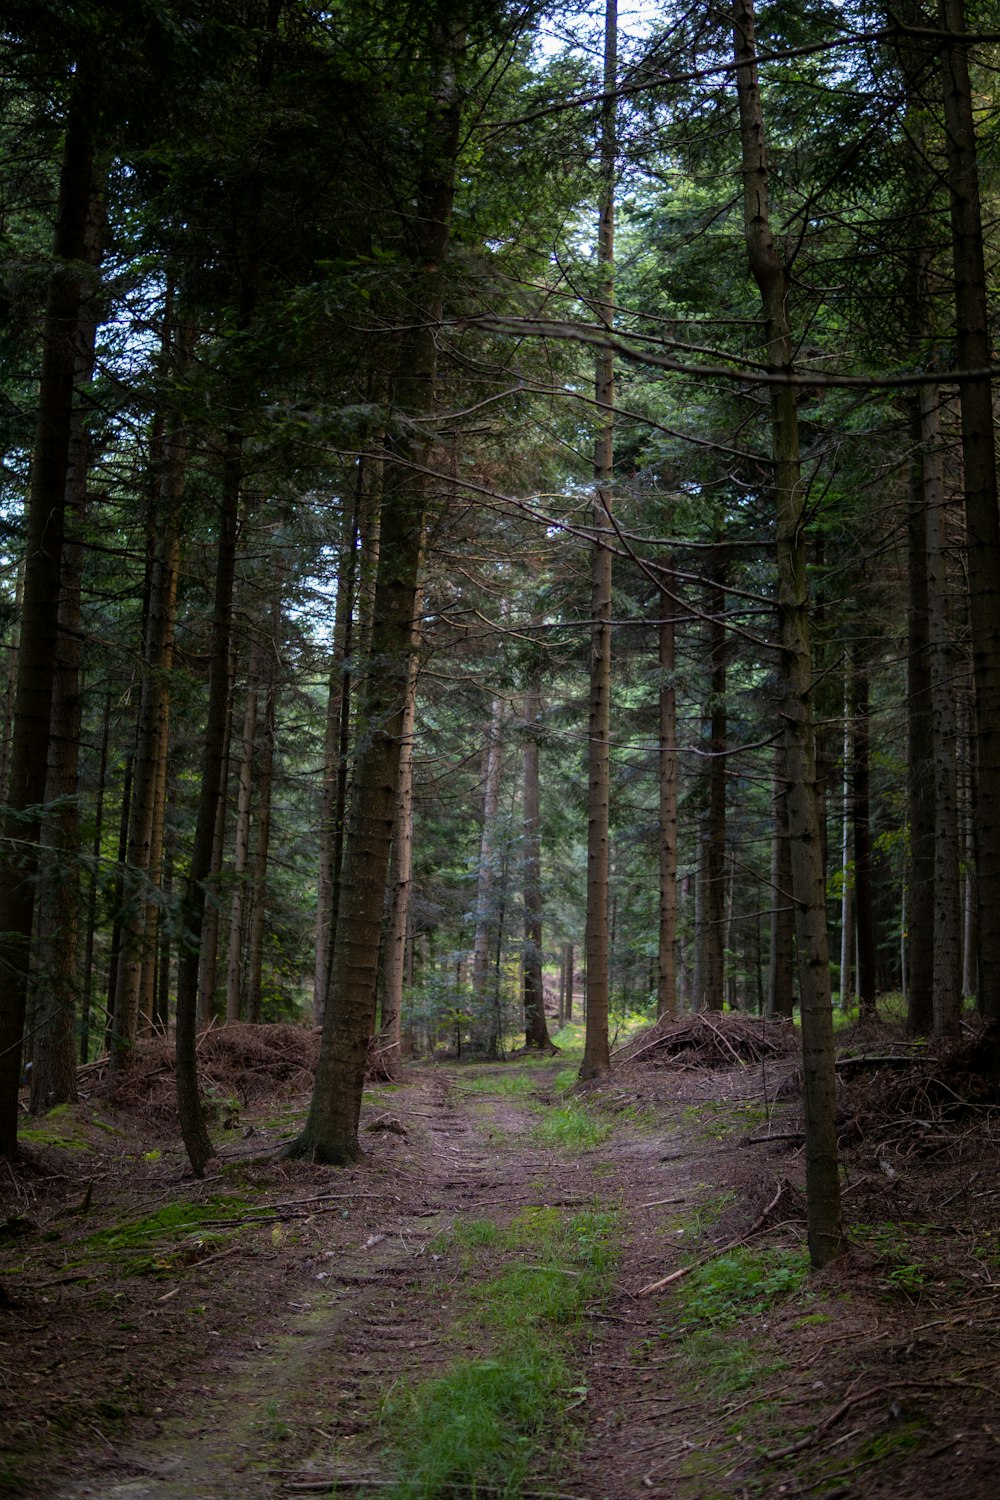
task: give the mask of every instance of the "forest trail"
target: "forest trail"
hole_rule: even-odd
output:
[[[957,1264],[932,1272],[889,1240],[892,1224],[875,1223],[848,1262],[808,1279],[801,1248],[800,1157],[774,1090],[795,1059],[760,1068],[623,1070],[581,1095],[565,1057],[412,1068],[403,1086],[371,1089],[363,1117],[364,1163],[338,1171],[275,1159],[304,1102],[243,1114],[208,1182],[193,1183],[172,1148],[131,1157],[120,1187],[150,1158],[147,1180],[127,1205],[110,1192],[84,1228],[53,1207],[36,1209],[37,1256],[26,1258],[0,1364],[33,1372],[4,1415],[16,1440],[0,1492],[50,1500],[270,1500],[302,1494],[395,1497],[494,1495],[600,1500],[649,1495],[678,1500],[795,1496],[992,1498],[997,1422],[995,1300],[989,1274],[958,1291]],[[520,1416],[507,1477],[433,1476],[419,1446],[439,1419],[432,1398],[447,1371],[500,1369],[513,1340],[537,1332],[535,1350],[561,1361],[546,1409]],[[88,1253],[138,1208],[155,1211],[157,1253],[130,1264],[129,1241]],[[169,1244],[165,1213],[175,1199],[205,1228]],[[895,1189],[851,1168],[856,1196]],[[684,1266],[696,1269],[652,1296],[642,1289]],[[502,1324],[504,1287],[525,1299]],[[45,1447],[23,1443],[22,1429],[46,1432]],[[531,1303],[535,1282],[547,1284],[549,1303]],[[773,1145],[753,1144],[762,1128],[775,1134]],[[560,1301],[559,1286],[579,1290],[577,1301]]]
[[[394,1478],[393,1456],[378,1441],[378,1405],[397,1382],[418,1382],[458,1358],[483,1353],[475,1331],[463,1326],[462,1292],[444,1247],[456,1223],[502,1224],[528,1209],[612,1209],[626,1220],[634,1203],[661,1200],[661,1214],[691,1199],[692,1152],[678,1150],[676,1121],[654,1131],[621,1127],[599,1145],[579,1152],[542,1144],[532,1134],[560,1064],[532,1065],[529,1092],[511,1098],[504,1087],[514,1068],[436,1068],[391,1097],[391,1116],[379,1110],[372,1124],[391,1124],[383,1137],[397,1145],[391,1179],[402,1192],[377,1216],[366,1215],[364,1236],[328,1251],[329,1219],[316,1226],[304,1264],[308,1282],[287,1305],[291,1317],[259,1347],[231,1356],[224,1348],[183,1399],[156,1440],[97,1462],[101,1471],[61,1487],[58,1500],[237,1500],[338,1490],[378,1493]],[[632,1381],[626,1366],[602,1359],[608,1325],[628,1326],[631,1340],[656,1335],[655,1306],[635,1303],[628,1317],[600,1310],[580,1335],[579,1369],[585,1382],[598,1376],[607,1390],[608,1412],[594,1418],[597,1446]],[[622,1283],[635,1285],[663,1268],[663,1260],[626,1254],[617,1271]],[[597,1450],[568,1482],[581,1495],[605,1493]],[[338,1242],[343,1240],[343,1219],[333,1221]],[[609,1304],[620,1301],[620,1291],[607,1287]]]

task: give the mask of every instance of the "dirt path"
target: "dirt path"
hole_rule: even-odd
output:
[[[0,1473],[0,1493],[60,1500],[269,1500],[297,1494],[383,1495],[398,1476],[397,1456],[382,1440],[378,1417],[385,1395],[483,1353],[483,1333],[469,1322],[469,1270],[453,1246],[462,1225],[508,1226],[528,1209],[614,1211],[618,1261],[572,1341],[574,1443],[539,1444],[530,1494],[594,1500],[651,1494],[683,1500],[779,1495],[950,1497],[981,1500],[996,1494],[992,1455],[1000,1438],[1000,1400],[993,1387],[996,1300],[988,1277],[959,1302],[943,1288],[900,1299],[862,1256],[785,1297],[767,1283],[751,1294],[709,1284],[707,1295],[735,1298],[731,1320],[692,1322],[674,1290],[639,1297],[642,1288],[699,1254],[711,1265],[720,1245],[760,1227],[747,1267],[781,1268],[798,1253],[797,1158],[786,1144],[744,1150],[748,1122],[756,1118],[758,1079],[744,1073],[615,1080],[587,1101],[608,1138],[582,1150],[538,1140],[539,1122],[562,1101],[559,1060],[523,1069],[523,1088],[513,1089],[517,1067],[416,1069],[403,1089],[378,1092],[365,1110],[367,1162],[347,1173],[273,1161],[273,1146],[292,1118],[259,1124],[228,1148],[213,1182],[183,1185],[175,1161],[157,1162],[157,1201],[181,1191],[210,1206],[240,1187],[253,1206],[211,1211],[239,1219],[222,1244],[199,1241],[195,1259],[167,1258],[147,1275],[101,1281],[70,1234],[41,1275],[41,1258],[7,1322],[0,1362],[8,1377],[8,1430],[17,1436],[17,1460]],[[33,1369],[33,1385],[58,1385],[59,1395],[31,1409],[15,1371]],[[24,1449],[25,1424],[44,1432],[45,1450]],[[754,1222],[785,1183],[771,1227]],[[52,1209],[35,1227],[66,1222]]]

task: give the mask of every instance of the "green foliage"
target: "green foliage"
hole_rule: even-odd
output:
[[[763,1314],[779,1299],[788,1296],[802,1288],[809,1266],[807,1252],[771,1249],[755,1251],[747,1247],[738,1247],[727,1254],[715,1257],[692,1272],[680,1284],[678,1290],[681,1324],[686,1327],[723,1329],[731,1326],[751,1314]]]
[[[539,1341],[525,1338],[520,1349],[498,1358],[460,1362],[444,1376],[411,1388],[396,1388],[386,1400],[382,1418],[388,1433],[401,1447],[402,1479],[387,1492],[395,1500],[427,1500],[465,1490],[474,1493],[481,1485],[491,1494],[506,1497],[519,1496],[535,1450],[552,1436],[553,1408],[571,1386],[572,1378],[561,1356],[545,1348]]]
[[[598,1119],[583,1105],[573,1102],[564,1105],[547,1107],[543,1117],[532,1132],[534,1138],[546,1144],[570,1150],[581,1151],[590,1149],[606,1140],[611,1131],[611,1125]]]
[[[913,1257],[906,1233],[907,1225],[895,1223],[881,1223],[872,1225],[857,1224],[852,1227],[852,1236],[870,1249],[883,1272],[880,1284],[887,1293],[903,1296],[912,1301],[919,1301],[927,1286],[929,1278],[927,1268]]]
[[[547,1450],[570,1438],[566,1414],[586,1392],[574,1381],[567,1358],[569,1337],[593,1300],[602,1294],[616,1256],[617,1214],[596,1208],[565,1215],[555,1208],[530,1205],[503,1227],[477,1220],[458,1222],[447,1238],[435,1242],[447,1253],[448,1244],[461,1252],[465,1273],[473,1270],[475,1249],[512,1256],[530,1253],[530,1261],[512,1260],[494,1277],[472,1286],[466,1294],[477,1331],[492,1330],[499,1346],[495,1357],[458,1362],[443,1377],[411,1386],[400,1385],[388,1395],[382,1412],[388,1437],[399,1450],[402,1479],[388,1492],[399,1500],[428,1500],[463,1489],[517,1497],[540,1452],[543,1436]]]

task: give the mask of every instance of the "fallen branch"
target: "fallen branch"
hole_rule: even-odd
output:
[[[778,1203],[786,1187],[786,1182],[782,1181],[772,1199],[747,1231],[689,1265],[680,1268],[667,1276],[640,1289],[635,1295],[640,1296],[650,1295],[683,1278],[695,1270],[743,1244],[764,1228],[768,1217]]]

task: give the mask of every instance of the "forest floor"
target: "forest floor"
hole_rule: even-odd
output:
[[[819,1274],[806,1271],[797,1063],[792,1028],[716,1017],[717,1046],[691,1018],[631,1043],[608,1081],[580,1092],[573,1053],[488,1064],[413,1064],[400,1086],[374,1086],[365,1097],[362,1163],[338,1170],[279,1159],[307,1103],[309,1034],[282,1027],[215,1033],[204,1053],[219,1152],[202,1182],[190,1177],[170,1119],[168,1058],[153,1044],[131,1089],[109,1094],[98,1070],[83,1070],[81,1102],[26,1126],[24,1161],[4,1170],[0,1286],[0,1494],[67,1500],[256,1500],[307,1494],[392,1497],[498,1495],[588,1500],[651,1495],[680,1500],[789,1496],[995,1499],[1000,1458],[1000,1142],[992,1098],[969,1105],[953,1058],[906,1058],[905,1044],[883,1031],[850,1038],[849,1052],[895,1056],[894,1063],[845,1062],[841,1115],[849,1255]],[[775,1045],[744,1047],[752,1027]]]

